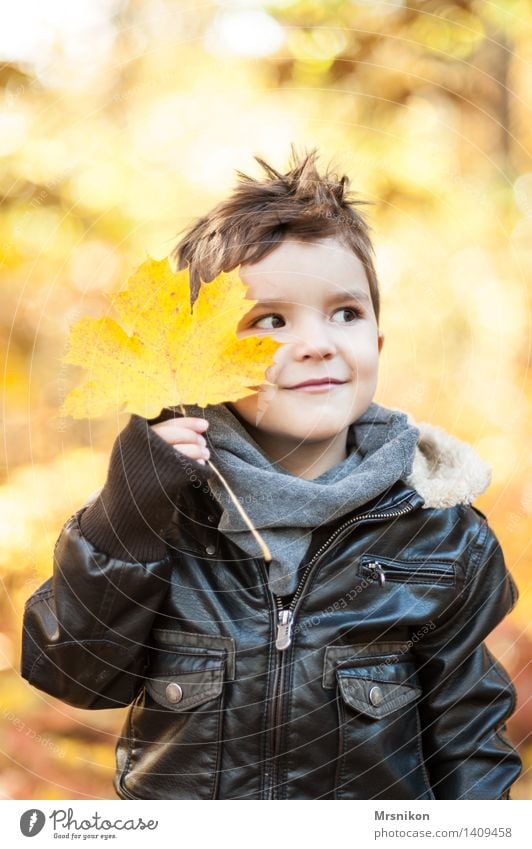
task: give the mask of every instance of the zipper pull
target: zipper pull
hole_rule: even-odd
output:
[[[284,609],[278,612],[278,618],[276,644],[276,648],[280,651],[287,649],[290,645],[292,636],[291,632],[293,615],[291,610],[288,609]]]
[[[367,568],[371,570],[371,571],[378,576],[379,586],[383,587],[386,579],[385,574],[380,563],[378,561],[374,561],[367,564]]]

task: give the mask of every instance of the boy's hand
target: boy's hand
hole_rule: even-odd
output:
[[[206,431],[209,424],[207,420],[195,417],[183,417],[177,419],[173,418],[150,426],[161,438],[174,447],[175,450],[204,465],[210,456],[206,441],[202,433]]]
[[[151,421],[132,413],[129,422],[116,438],[112,449],[106,482],[99,495],[80,515],[80,528],[85,537],[104,553],[122,560],[148,562],[163,558],[167,553],[164,535],[171,522],[180,491],[191,484],[196,487],[198,479],[204,484],[213,476],[212,470],[206,466],[202,433],[209,425],[199,418],[167,418],[170,411],[165,409],[159,417]],[[191,461],[183,464],[181,454],[186,454]],[[192,477],[190,467],[192,463],[197,464]]]

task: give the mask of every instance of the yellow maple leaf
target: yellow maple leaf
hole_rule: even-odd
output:
[[[85,317],[71,325],[68,350],[61,361],[83,367],[89,374],[84,383],[70,392],[61,407],[60,414],[79,418],[100,416],[112,409],[136,413],[149,419],[157,416],[163,407],[191,404],[203,406],[237,400],[255,392],[250,387],[268,382],[264,376],[280,344],[271,338],[251,336],[239,339],[236,335],[237,324],[256,302],[246,297],[247,288],[240,278],[237,268],[228,273],[222,273],[202,287],[192,310],[189,303],[189,274],[187,269],[173,273],[167,259],[159,261],[150,258],[139,267],[113,302],[120,321],[105,317],[96,319]]]

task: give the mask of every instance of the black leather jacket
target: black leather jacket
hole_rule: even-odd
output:
[[[335,524],[316,530],[298,589],[291,601],[270,595],[264,561],[242,560],[242,552],[218,531],[212,500],[191,486],[184,494],[167,537],[167,556],[149,563],[126,562],[108,557],[82,536],[78,523],[83,507],[67,521],[56,544],[54,574],[26,603],[21,674],[33,685],[73,705],[91,710],[131,705],[117,750],[116,792],[125,799],[509,799],[509,788],[520,773],[520,758],[505,735],[505,721],[515,708],[515,691],[503,668],[482,642],[514,605],[518,596],[497,541],[481,511],[466,504],[428,510],[419,492],[399,481],[384,495]]]

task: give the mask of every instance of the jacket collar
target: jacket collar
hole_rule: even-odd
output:
[[[469,504],[486,490],[491,480],[491,467],[483,461],[471,446],[438,427],[425,422],[414,422],[409,415],[409,420],[420,431],[411,474],[405,479],[405,483],[421,495],[424,501],[423,508],[441,508],[452,507],[458,504]]]
[[[394,508],[409,499],[413,507],[432,508],[447,508],[462,504],[469,504],[487,489],[491,481],[491,467],[477,453],[471,446],[437,426],[424,422],[416,422],[408,413],[408,420],[420,431],[415,451],[411,474],[388,489],[379,497],[370,501],[363,511],[359,507],[357,512],[363,512]],[[211,512],[217,516],[219,508],[212,498],[211,503]],[[197,518],[205,511],[202,507]],[[192,503],[189,507],[194,510]]]
[[[420,431],[415,451],[411,473],[403,479],[398,481],[378,497],[370,501],[363,509],[358,508],[356,513],[377,512],[384,510],[401,509],[408,502],[412,508],[448,508],[461,504],[470,504],[487,489],[491,481],[492,471],[490,465],[485,462],[470,445],[445,431],[444,429],[426,422],[417,422],[407,413],[409,423],[414,425]]]

